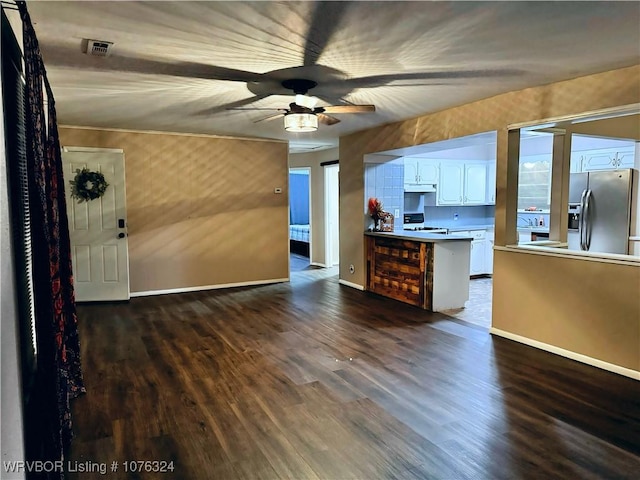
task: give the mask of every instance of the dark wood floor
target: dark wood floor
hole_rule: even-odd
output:
[[[102,462],[133,460],[174,461],[174,473],[112,474],[72,474],[69,478],[240,479],[583,479],[640,478],[640,383],[487,334],[486,329],[339,285],[334,269],[295,272],[289,284],[134,299],[128,304],[79,306],[80,327],[87,394],[73,402],[75,437],[70,460]]]
[[[291,252],[290,255],[290,271],[295,272],[305,270],[312,268],[310,264],[310,259],[307,255],[306,257],[302,255]]]

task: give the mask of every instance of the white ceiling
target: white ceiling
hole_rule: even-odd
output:
[[[336,2],[141,2],[29,1],[28,5],[56,99],[60,124],[257,137],[290,140],[298,151],[311,151],[337,145],[337,137],[374,126],[410,118],[505,92],[640,63],[640,2]],[[320,97],[323,104],[376,104],[376,113],[334,115],[342,122],[332,126],[321,125],[317,133],[293,134],[284,131],[282,119],[253,123],[278,111],[227,111],[227,107],[285,108],[294,98],[279,83],[288,77],[316,80],[319,85],[308,93]],[[112,56],[101,59],[82,54],[83,38],[114,42]]]

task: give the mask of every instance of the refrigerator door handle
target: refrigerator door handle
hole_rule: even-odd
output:
[[[586,188],[582,193],[580,203],[580,218],[578,223],[580,250],[586,250],[585,243],[585,221],[586,209],[585,204],[587,193]]]
[[[585,200],[585,208],[584,213],[585,221],[584,226],[585,234],[584,238],[585,238],[585,250],[589,250],[591,242],[591,233],[592,227],[591,229],[590,214],[590,206],[592,194],[591,188],[587,192]]]

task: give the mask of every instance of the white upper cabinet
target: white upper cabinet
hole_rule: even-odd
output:
[[[464,167],[464,189],[463,204],[468,205],[484,205],[486,202],[487,178],[487,166],[486,162],[469,163],[465,162]]]
[[[621,147],[572,152],[571,172],[585,172],[601,170],[614,170],[634,167],[635,150],[633,146]]]
[[[431,159],[414,157],[405,157],[404,162],[404,185],[434,185],[438,183],[439,175],[439,161]]]
[[[437,205],[461,205],[463,201],[464,175],[464,162],[448,161],[441,161],[440,168],[440,176],[437,192]]]
[[[487,162],[479,161],[470,161],[466,162],[456,161],[449,161],[443,160],[440,165],[440,180],[438,186],[437,205],[483,205],[487,204]]]

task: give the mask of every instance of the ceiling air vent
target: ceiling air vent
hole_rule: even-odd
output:
[[[113,44],[112,42],[103,41],[99,40],[93,40],[89,39],[87,42],[87,48],[86,53],[91,56],[95,56],[104,57],[110,55]]]

